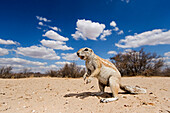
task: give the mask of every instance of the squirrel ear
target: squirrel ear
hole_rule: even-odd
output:
[[[93,52],[93,50],[91,49],[88,51]]]

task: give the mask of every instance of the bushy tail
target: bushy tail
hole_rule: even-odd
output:
[[[138,86],[131,86],[125,85],[121,85],[120,87],[121,89],[130,93],[135,94],[146,93],[147,91],[145,90],[147,89],[141,88]]]

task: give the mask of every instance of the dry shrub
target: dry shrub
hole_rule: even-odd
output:
[[[85,71],[84,67],[83,69],[80,67],[75,64],[77,63],[73,63],[69,64],[65,64],[63,68],[62,68],[57,71],[51,70],[46,73],[48,75],[52,77],[62,77],[73,78],[77,78],[82,77],[85,72]]]
[[[162,76],[162,70],[161,70],[164,65],[164,63],[163,58],[159,56],[155,53],[151,54],[152,53],[146,53],[143,48],[141,50],[137,51],[131,51],[127,53],[120,53],[115,56],[110,58],[111,60],[116,66],[122,75],[123,76],[135,76],[139,75],[150,76]]]
[[[8,67],[4,67],[0,68],[0,78],[11,78],[12,76],[12,72],[11,74],[12,68],[11,66],[6,66]]]
[[[162,76],[170,77],[170,67],[166,67],[162,72]]]

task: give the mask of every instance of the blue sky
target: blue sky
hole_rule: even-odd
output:
[[[34,71],[39,71],[44,72],[48,70],[61,68],[65,62],[70,62],[75,61],[78,65],[82,66],[84,65],[84,61],[79,60],[76,56],[75,52],[84,47],[89,47],[93,49],[96,54],[106,59],[108,59],[118,53],[133,50],[138,50],[143,47],[148,52],[155,52],[165,58],[167,65],[170,65],[170,6],[170,0],[5,0],[0,2],[0,66],[14,66],[14,71],[19,72],[24,68],[30,68]]]

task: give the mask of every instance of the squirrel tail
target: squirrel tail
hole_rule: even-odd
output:
[[[142,88],[141,88],[138,86],[132,86],[124,85],[120,85],[120,88],[123,90],[133,94],[142,94],[147,93],[146,89]]]

